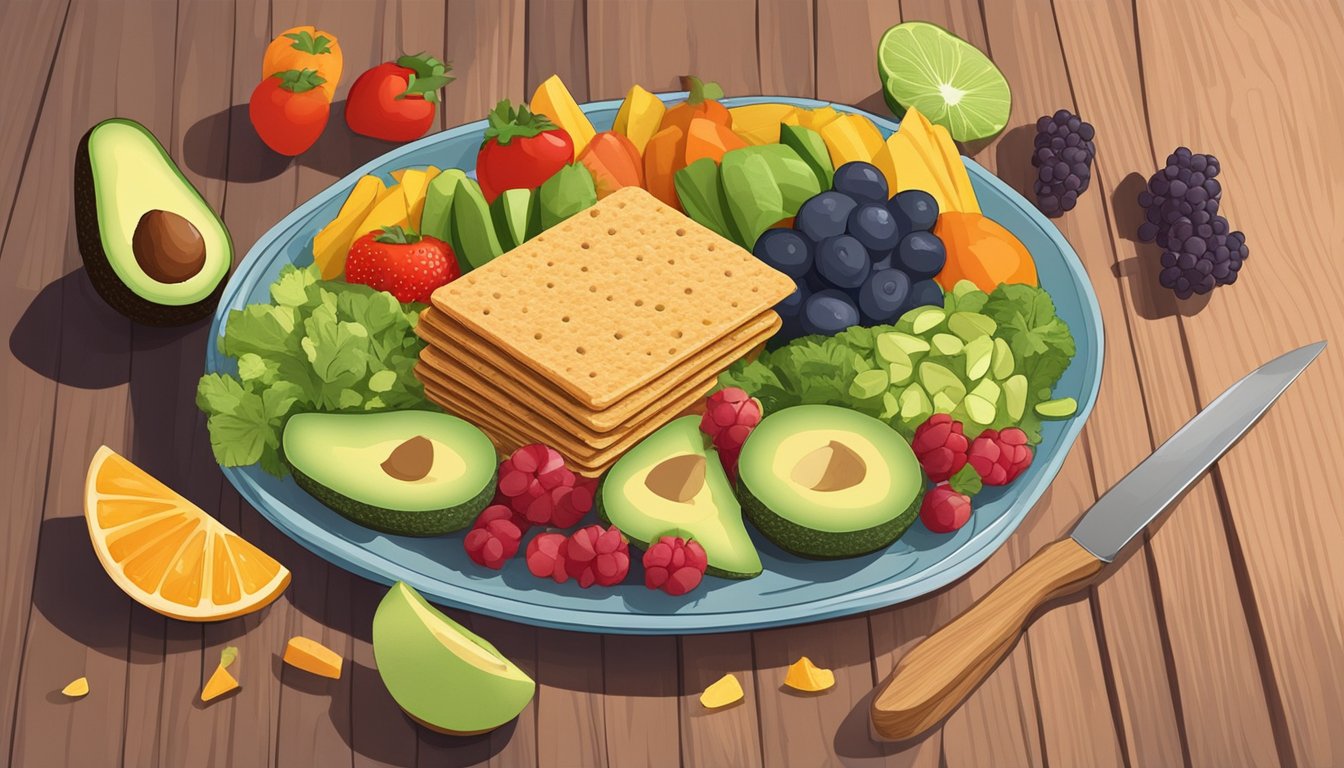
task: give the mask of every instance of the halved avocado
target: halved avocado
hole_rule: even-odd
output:
[[[898,539],[914,521],[924,490],[924,475],[910,446],[895,430],[879,420],[842,407],[826,405],[802,405],[781,410],[767,416],[750,434],[739,458],[739,492],[746,515],[765,535],[784,549],[806,557],[821,558],[849,557],[875,551]]]
[[[141,323],[160,326],[183,325],[210,315],[217,304],[233,261],[232,243],[224,224],[187,179],[148,128],[133,121],[117,118],[98,123],[85,134],[76,150],[74,190],[77,237],[87,274],[98,293],[117,311]]]
[[[760,574],[763,566],[745,527],[741,511],[717,455],[699,428],[699,417],[689,416],[674,420],[645,439],[618,460],[609,471],[598,494],[597,505],[600,517],[619,528],[628,538],[643,548],[667,534],[695,540],[706,550],[709,574],[730,578],[750,578]]]
[[[411,536],[441,535],[468,527],[494,495],[497,458],[493,444],[477,427],[448,414],[425,411],[388,411],[369,413],[303,413],[289,418],[282,435],[282,454],[298,485],[327,506],[358,524],[387,533]]]

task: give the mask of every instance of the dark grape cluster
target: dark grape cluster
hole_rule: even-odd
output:
[[[1146,210],[1146,220],[1138,229],[1138,238],[1145,242],[1155,241],[1165,249],[1171,245],[1166,236],[1167,232],[1178,219],[1186,218],[1196,227],[1210,224],[1218,212],[1222,189],[1216,178],[1221,170],[1216,156],[1194,153],[1188,147],[1179,147],[1167,159],[1166,166],[1151,176],[1145,189],[1138,197],[1139,205]]]
[[[1052,116],[1042,116],[1036,123],[1037,130],[1031,164],[1038,169],[1035,190],[1038,208],[1049,217],[1057,217],[1074,208],[1078,198],[1090,185],[1092,160],[1095,154],[1095,130],[1093,126],[1067,110],[1061,109]]]
[[[1242,232],[1230,230],[1227,219],[1213,214],[1207,223],[1197,224],[1187,217],[1181,217],[1172,223],[1165,234],[1166,243],[1161,258],[1162,270],[1159,275],[1160,285],[1173,290],[1178,298],[1185,299],[1196,293],[1207,294],[1217,286],[1235,283],[1249,250]]]

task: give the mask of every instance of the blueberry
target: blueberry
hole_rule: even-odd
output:
[[[921,190],[908,190],[897,193],[888,203],[888,208],[897,222],[900,232],[931,231],[936,223],[939,212],[938,204],[930,194]]]
[[[888,186],[885,177],[874,165],[861,161],[853,161],[844,164],[835,170],[833,178],[833,188],[837,191],[845,194],[860,202],[870,201],[883,204],[888,198]]]
[[[887,269],[893,268],[893,258],[894,252],[878,253],[870,250],[869,254],[872,261],[872,271],[875,272]]]
[[[811,243],[801,233],[791,229],[773,228],[768,230],[759,237],[753,249],[754,255],[767,265],[794,278],[801,278],[811,270],[813,262]]]
[[[859,323],[860,319],[858,310],[849,296],[835,289],[827,289],[813,294],[806,300],[801,318],[801,329],[808,334],[833,335]]]
[[[850,214],[857,205],[853,198],[836,191],[824,191],[810,198],[802,204],[795,218],[795,227],[814,242],[818,243],[825,238],[844,234]]]
[[[785,320],[796,318],[800,313],[804,302],[812,291],[804,284],[795,279],[795,291],[775,305],[774,310]]]
[[[850,215],[847,225],[847,232],[856,238],[871,252],[881,252],[893,250],[905,234],[898,227],[895,219],[884,204],[876,203],[861,203]]]
[[[858,288],[868,276],[871,269],[871,262],[866,250],[858,240],[848,235],[839,235],[819,242],[816,251],[816,272],[831,285],[838,288]]]
[[[943,292],[939,284],[930,279],[916,281],[911,285],[910,292],[902,312],[922,306],[929,306],[944,307]]]
[[[914,280],[933,277],[941,271],[946,261],[946,250],[941,240],[936,236],[928,232],[916,231],[903,238],[895,251],[894,266],[904,271]]]
[[[909,277],[904,273],[895,269],[887,269],[882,271],[874,272],[864,283],[858,291],[858,305],[865,319],[874,325],[888,323],[896,319],[905,307],[912,286]]]

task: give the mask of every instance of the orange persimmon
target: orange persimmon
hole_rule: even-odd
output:
[[[624,135],[609,131],[595,135],[577,159],[593,176],[597,196],[600,200],[623,186],[644,186],[643,159],[634,143]]]
[[[947,254],[947,262],[935,279],[945,291],[950,291],[960,280],[970,280],[982,291],[989,292],[1002,283],[1038,285],[1038,277],[1034,261],[1021,241],[998,223],[978,213],[959,211],[949,211],[939,215],[933,232],[943,241]]]
[[[697,117],[690,121],[682,163],[683,167],[707,156],[716,163],[720,162],[727,151],[747,146],[746,142],[730,128],[706,118]]]
[[[314,70],[324,81],[320,86],[328,102],[332,101],[343,70],[343,55],[336,36],[311,25],[303,25],[291,28],[279,34],[268,45],[263,55],[262,76],[263,80],[273,75],[291,70]]]
[[[664,203],[677,209],[682,210],[678,196],[676,192],[674,179],[676,171],[682,167],[681,161],[684,136],[683,131],[675,125],[662,129],[652,136],[645,148],[644,157],[644,168],[645,188],[653,195]]]
[[[679,128],[685,137],[689,134],[691,120],[698,118],[704,118],[731,130],[732,124],[732,117],[728,110],[717,99],[723,97],[724,93],[722,89],[717,83],[703,82],[697,77],[688,77],[688,96],[686,100],[667,109],[660,125],[660,131],[673,126]]]

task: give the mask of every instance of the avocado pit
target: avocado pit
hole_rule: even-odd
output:
[[[673,502],[687,503],[693,500],[705,485],[706,469],[706,460],[703,455],[693,454],[683,454],[665,460],[654,466],[645,479],[645,486],[656,495]]]
[[[433,465],[434,457],[433,443],[427,438],[421,435],[417,435],[399,444],[380,465],[384,472],[392,478],[407,482],[414,482],[426,477]]]
[[[140,219],[132,236],[132,250],[137,262],[146,275],[160,283],[181,283],[201,272],[206,263],[206,251],[203,237],[194,224],[186,218],[173,212],[161,210],[149,210]]]
[[[833,440],[801,457],[790,474],[793,482],[815,491],[825,492],[840,491],[859,485],[867,476],[867,466],[860,455],[843,443]]]

